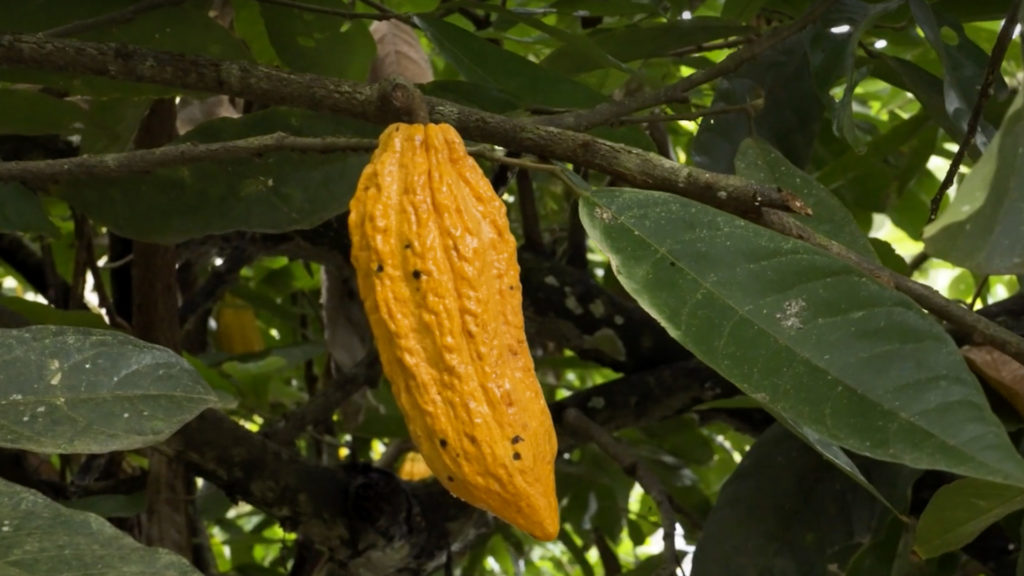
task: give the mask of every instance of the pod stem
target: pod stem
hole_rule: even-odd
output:
[[[393,109],[396,117],[406,122],[424,124],[431,122],[429,108],[421,92],[412,84],[402,78],[394,77],[380,84],[381,91],[380,96],[387,106]]]

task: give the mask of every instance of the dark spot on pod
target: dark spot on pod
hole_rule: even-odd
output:
[[[411,248],[411,243],[408,243],[408,242],[404,244],[403,249],[405,249],[407,250]]]
[[[513,460],[519,461],[520,459],[521,461],[521,454],[518,452],[514,452],[513,455]]]
[[[417,280],[421,278],[422,274],[421,270],[415,269],[414,269],[412,273],[412,277]]]
[[[511,285],[507,288],[511,291],[513,291],[515,289],[513,285]]]
[[[525,440],[519,435],[515,435],[511,440],[511,445],[515,445]]]
[[[449,475],[446,477],[448,482],[454,482],[454,477],[450,475]]]
[[[442,438],[439,440],[439,444],[442,449],[444,449],[447,447],[448,443],[446,439]]]
[[[376,272],[379,273],[383,272],[384,268],[382,264],[378,264],[376,268]]]

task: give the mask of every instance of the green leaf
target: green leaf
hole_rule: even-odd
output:
[[[725,0],[721,14],[722,18],[743,22],[749,21],[755,17],[765,2],[765,0]]]
[[[362,153],[315,154],[291,152],[280,152],[229,161],[203,162],[158,170],[148,174],[105,179],[71,180],[56,190],[61,197],[123,236],[155,242],[171,243],[201,236],[239,230],[278,232],[310,228],[345,211],[368,156]],[[330,116],[281,108],[275,108],[236,119],[225,118],[205,123],[187,134],[180,142],[218,142],[280,131],[302,136],[347,135],[362,137],[377,136],[378,128]]]
[[[63,505],[70,509],[93,513],[106,518],[128,518],[146,512],[146,495],[144,491],[128,494],[102,494],[80,498],[64,502]]]
[[[717,116],[702,123],[693,141],[691,159],[697,166],[713,171],[727,173],[733,169],[735,156],[742,141],[755,135],[771,144],[796,166],[804,166],[808,161],[825,108],[812,74],[806,36],[801,35],[770,47],[755,61],[746,64],[738,71],[716,85],[713,106],[740,106],[764,98],[764,107],[753,119],[741,112]]]
[[[295,71],[360,81],[366,81],[376,50],[376,46],[365,21],[355,20],[267,3],[260,3],[260,8],[268,37],[276,54],[287,67]],[[325,0],[306,0],[309,4],[331,7],[336,6],[336,2]]]
[[[48,305],[16,297],[0,295],[0,307],[10,310],[18,314],[32,324],[71,326],[104,330],[111,329],[102,316],[87,310],[61,310]]]
[[[19,183],[15,182],[0,182],[0,204],[3,208],[0,212],[0,232],[20,232],[52,235],[57,232],[56,226],[51,222],[45,209],[39,197]]]
[[[548,24],[538,18],[501,7],[493,4],[471,0],[464,0],[459,4],[473,9],[491,12],[544,34],[562,44],[559,49],[564,51],[579,59],[595,68],[606,68],[615,69],[628,74],[632,74],[633,70],[611,56],[599,45],[586,35],[570,32],[562,28]]]
[[[87,113],[86,109],[76,103],[33,90],[8,88],[0,90],[0,133],[30,135],[60,134],[65,135],[74,133],[77,124],[79,128]]]
[[[792,192],[802,199],[813,211],[813,217],[795,217],[820,234],[834,240],[870,260],[876,260],[875,254],[867,238],[860,230],[849,211],[831,192],[812,177],[795,167],[776,150],[766,143],[748,138],[740,146],[736,159],[736,174],[745,178]]]
[[[903,0],[891,0],[874,4],[847,1],[842,3],[846,9],[836,21],[852,28],[843,36],[846,40],[841,49],[842,68],[846,73],[846,84],[843,95],[838,103],[833,120],[833,129],[837,135],[841,136],[859,153],[866,151],[866,137],[858,128],[854,117],[853,98],[856,87],[866,75],[867,68],[858,69],[854,65],[855,59],[862,36],[882,16],[903,5]],[[836,10],[830,10],[830,15],[836,15]]]
[[[776,425],[761,435],[724,485],[706,523],[693,559],[692,576],[727,574],[731,576],[792,575],[825,575],[828,553],[838,546],[864,538],[871,532],[877,518],[885,509],[872,497],[781,426]]]
[[[1024,508],[1024,488],[970,478],[958,480],[939,489],[932,498],[921,515],[916,532],[915,549],[922,557],[929,558],[960,548],[973,540],[986,528],[1011,513]]]
[[[872,457],[920,468],[935,468],[986,479],[1024,485],[1024,466],[948,334],[908,298],[884,287],[822,251],[695,202],[665,193],[623,189],[599,189],[581,197],[580,216],[593,241],[608,255],[616,275],[628,292],[686,348],[753,398],[828,441]],[[971,423],[951,428],[948,422]]]
[[[46,453],[98,453],[141,448],[162,441],[203,410],[216,405],[216,397],[184,359],[168,350],[111,330],[42,326],[0,331],[0,364],[5,368],[0,374],[0,446]]]
[[[652,58],[671,56],[673,52],[705,43],[750,33],[750,28],[724,22],[716,18],[701,17],[688,20],[678,20],[670,22],[639,23],[608,29],[597,29],[586,36],[600,53],[619,62],[630,62]],[[545,67],[565,73],[578,74],[595,70],[604,67],[595,57],[567,44],[554,50],[540,62]]]
[[[977,45],[967,36],[961,23],[936,12],[925,0],[909,0],[910,11],[928,42],[939,56],[943,66],[943,81],[946,111],[958,127],[965,127],[977,98],[978,88],[985,73],[989,58],[988,53]],[[983,120],[979,125],[976,137],[980,149],[984,150],[993,134],[993,128]],[[999,97],[1007,92],[1007,86],[1001,75],[996,73],[992,90]]]
[[[133,576],[139,574],[158,574],[162,576],[196,576],[200,574],[182,557],[167,550],[143,546],[99,516],[66,508],[35,491],[0,479],[0,507],[4,512],[0,524],[0,573],[23,576],[78,576],[87,573],[115,576]]]
[[[932,224],[925,228],[925,245],[929,254],[971,270],[979,274],[1024,274],[1024,249],[1019,240],[1019,233],[1024,221],[1024,94],[1018,93],[1008,113],[991,144],[959,186],[955,197]]]
[[[575,108],[592,106],[605,101],[604,96],[584,85],[539,65],[519,55],[501,48],[466,30],[440,19],[424,16],[416,16],[415,21],[446,60],[452,64],[467,81],[494,87],[516,98],[525,107]]]

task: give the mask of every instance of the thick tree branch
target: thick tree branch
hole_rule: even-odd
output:
[[[92,75],[241,97],[270,105],[285,105],[352,116],[378,123],[388,123],[399,119],[394,109],[378,96],[378,89],[372,86],[307,74],[288,73],[279,69],[242,62],[226,61],[147,50],[130,46],[47,39],[28,35],[0,35],[0,66],[38,69]],[[464,137],[543,157],[567,161],[611,175],[627,185],[671,192],[741,215],[756,215],[763,206],[808,214],[808,208],[792,194],[730,175],[717,174],[682,165],[651,153],[586,135],[484,112],[435,98],[425,98],[432,120],[452,124]]]

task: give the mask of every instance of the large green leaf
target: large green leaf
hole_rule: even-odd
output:
[[[35,326],[25,328],[0,331],[0,440],[0,446],[49,453],[99,453],[140,448],[162,441],[200,412],[217,404],[215,395],[183,358],[164,348],[144,342],[115,331],[51,326]]]
[[[514,97],[525,107],[575,108],[592,106],[605,100],[604,96],[583,84],[535,63],[522,56],[503,49],[468,31],[441,19],[417,15],[415,21],[448,62],[452,64],[467,81],[494,87]]]
[[[62,185],[57,192],[68,202],[126,237],[165,243],[236,230],[275,232],[309,228],[345,211],[367,158],[364,153],[312,154],[308,153],[276,152],[256,157],[192,164],[158,170],[148,174],[105,179],[72,180]],[[376,128],[330,116],[288,109],[275,108],[236,119],[225,118],[206,123],[186,135],[180,142],[216,142],[282,131],[297,135],[312,136],[337,135],[376,136]]]
[[[593,241],[606,253],[621,284],[680,342],[699,358],[764,405],[831,442],[869,456],[921,468],[935,468],[986,479],[1024,485],[1024,466],[949,336],[913,302],[815,248],[689,200],[663,193],[623,189],[601,189],[582,196],[580,215]]]
[[[760,436],[725,484],[707,521],[694,557],[692,576],[712,575],[747,576],[826,576],[830,554],[842,545],[865,538],[885,514],[885,509],[872,497],[781,426],[776,425]],[[896,472],[876,463],[879,476]],[[904,489],[909,489],[909,482],[904,480]]]
[[[923,557],[928,558],[961,548],[976,538],[985,528],[1011,513],[1024,508],[1024,489],[1017,487],[967,477],[944,486],[936,492],[921,515],[916,532],[915,550]]]
[[[812,209],[814,216],[800,219],[808,226],[823,235],[872,260],[876,259],[875,253],[868,240],[857,225],[850,213],[834,194],[811,177],[791,164],[777,151],[766,143],[749,138],[741,144],[735,161],[737,175],[765,184],[778,187],[796,194]]]
[[[66,508],[35,491],[0,479],[0,553],[0,573],[15,576],[80,576],[84,574],[101,574],[105,576],[134,576],[140,574],[150,574],[164,576],[195,576],[199,574],[184,558],[167,550],[143,546],[99,516],[89,513]]]
[[[933,223],[925,229],[925,240],[928,253],[981,274],[1024,274],[1024,248],[1020,241],[1020,231],[1024,223],[1024,126],[1024,93],[1019,93],[991,144],[957,189],[956,196]]]

